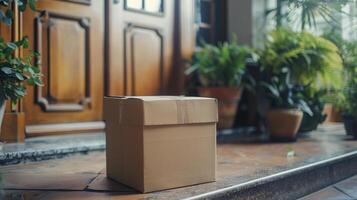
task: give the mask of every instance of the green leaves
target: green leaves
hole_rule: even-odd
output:
[[[26,89],[23,84],[26,83],[30,85],[34,85],[41,86],[42,84],[40,69],[32,64],[33,62],[33,58],[40,56],[38,53],[30,53],[27,57],[21,58],[15,56],[15,52],[20,48],[28,48],[29,46],[28,38],[24,37],[24,38],[18,41],[7,42],[0,36],[0,98],[5,99],[12,100],[13,102],[26,95]],[[14,14],[12,10],[9,6],[15,1],[20,11],[25,11],[27,4],[32,10],[36,10],[36,0],[0,0],[0,7],[3,7],[0,11],[0,22],[10,25],[12,21]]]
[[[199,77],[201,84],[208,87],[221,86],[236,87],[240,85],[242,81],[242,77],[245,71],[247,59],[252,57],[253,51],[247,47],[243,46],[239,46],[234,42],[230,43],[227,42],[216,45],[218,46],[207,44],[206,43],[200,51],[196,52],[193,58],[192,66],[186,70],[186,74],[197,73]]]
[[[0,7],[4,8],[1,10],[0,11],[0,22],[4,23],[8,25],[11,25],[14,14],[12,9],[10,7],[11,4],[15,1],[20,11],[23,12],[26,10],[28,4],[31,10],[35,11],[36,9],[36,0],[0,0]]]
[[[20,11],[22,11],[22,12],[26,10],[28,4],[28,6],[29,6],[31,10],[35,11],[36,9],[36,0],[16,0],[18,6]]]
[[[16,72],[15,75],[18,79],[18,80],[22,81],[25,80],[24,74],[23,76],[21,73]]]
[[[305,89],[299,85],[292,84],[290,80],[290,72],[283,72],[283,71],[279,74],[273,74],[268,71],[261,70],[259,76],[261,80],[257,80],[256,90],[258,94],[259,98],[264,97],[271,100],[271,106],[275,108],[288,108],[286,109],[294,108],[298,108],[305,113],[310,116],[314,114],[308,104],[305,100],[299,93]]]
[[[28,37],[24,37],[20,40],[15,42],[16,45],[19,46],[23,46],[24,48],[28,48],[29,46],[29,44]]]
[[[268,95],[269,94],[274,98],[279,98],[280,94],[279,89],[276,85],[267,83],[268,82],[262,82],[260,83],[262,87],[266,89],[268,91]]]
[[[32,10],[36,10],[36,1],[34,0],[28,0],[29,6]]]
[[[6,43],[2,40],[0,40],[0,96],[3,98],[14,101],[26,95],[26,88],[22,85],[25,83],[32,85],[42,86],[42,79],[41,81],[42,74],[40,73],[40,69],[36,66],[32,65],[33,59],[39,55],[36,53],[32,53],[24,58],[19,58],[14,56],[14,52],[19,48],[23,47],[24,48],[28,48],[28,39],[26,38],[20,39],[22,40],[11,42]]]
[[[14,50],[18,47],[17,46],[15,43],[9,42],[7,43],[7,47],[11,49],[12,50]]]
[[[330,40],[338,46],[340,55],[342,56],[343,64],[344,66],[342,86],[331,91],[329,91],[328,100],[341,109],[345,112],[351,115],[357,116],[357,77],[357,41],[347,41],[342,38],[342,36],[333,32],[327,32],[322,36]]]
[[[2,72],[8,75],[15,73],[14,72],[14,70],[12,68],[8,67],[2,67],[1,70]]]
[[[311,116],[315,114],[312,108],[313,104],[307,96],[302,92],[313,90],[317,91],[332,88],[338,88],[341,76],[342,68],[342,60],[339,54],[338,48],[332,43],[324,38],[318,37],[306,32],[295,32],[291,30],[282,28],[274,31],[269,34],[269,39],[265,45],[265,49],[260,52],[260,63],[262,68],[262,72],[266,78],[258,84],[263,95],[271,99],[273,107],[281,107],[285,108],[294,107],[300,108],[306,115]]]
[[[11,10],[7,10],[5,14],[4,11],[0,10],[0,22],[5,23],[7,25],[11,25],[12,22],[12,14],[9,14],[13,12]],[[10,15],[11,17],[9,17]]]
[[[342,69],[342,61],[337,47],[332,43],[324,38],[318,37],[306,32],[296,32],[286,29],[281,28],[274,31],[269,34],[269,40],[266,42],[264,50],[260,52],[260,62],[266,70],[276,73],[280,73],[281,69],[288,68],[291,73],[292,80],[296,83],[304,85],[310,84],[314,87],[322,88],[331,87],[336,87],[341,80],[339,80]]]

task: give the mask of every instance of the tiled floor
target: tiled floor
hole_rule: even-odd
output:
[[[329,187],[317,192],[307,196],[301,199],[302,200],[356,200],[357,198],[357,176],[355,176],[348,179]]]
[[[100,199],[120,200],[131,199],[180,199],[239,184],[252,180],[320,161],[357,150],[357,142],[351,140],[345,135],[343,131],[327,131],[323,129],[313,133],[309,136],[301,139],[296,143],[272,143],[264,141],[248,142],[243,142],[232,137],[228,138],[220,138],[217,151],[218,157],[217,182],[164,191],[145,194],[140,194],[130,188],[107,179],[105,173],[105,152],[94,152],[83,155],[76,155],[60,159],[29,163],[16,165],[0,166],[0,171],[4,188],[3,199],[21,199],[30,200],[34,199],[47,200],[60,200],[69,199],[73,200],[86,199]],[[347,191],[354,191],[356,188],[350,187],[348,183],[340,183],[347,185],[343,188]],[[340,193],[333,188],[329,191],[324,193],[337,195]],[[291,156],[291,151],[295,152],[295,156]]]

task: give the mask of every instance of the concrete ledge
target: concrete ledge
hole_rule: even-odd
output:
[[[298,199],[333,184],[357,174],[357,151],[356,151],[325,160],[304,166],[285,171],[275,174],[250,181],[240,184],[221,189],[184,199],[187,200],[210,199],[281,199]]]

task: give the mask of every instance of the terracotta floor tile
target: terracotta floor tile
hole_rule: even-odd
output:
[[[116,182],[106,177],[106,174],[101,174],[98,176],[89,184],[88,189],[95,191],[105,191],[114,192],[133,193],[137,193],[134,190],[126,186]]]
[[[80,174],[82,173],[70,174],[59,174],[53,173],[49,174],[33,173],[7,173],[2,175],[3,185],[5,189],[16,189],[39,190],[81,190],[85,189],[90,182],[98,175],[91,173],[86,173]]]
[[[127,200],[138,199],[136,198],[130,198],[130,196],[123,196],[119,194],[111,193],[104,193],[86,192],[52,192],[40,199],[38,200]]]
[[[83,154],[75,155],[61,159],[48,160],[44,161],[21,164],[16,165],[0,166],[0,172],[3,173],[13,173],[11,172],[20,173],[53,173],[57,174],[70,173],[98,173],[104,169],[106,160],[105,156],[105,152],[92,152],[88,154]],[[67,158],[71,161],[66,162]]]
[[[328,188],[323,190],[312,194],[308,196],[301,199],[299,200],[353,200],[353,199],[343,193],[332,187],[330,187]]]
[[[114,193],[105,193],[85,191],[78,191],[74,192],[66,191],[57,191],[59,192],[51,191],[7,191],[4,196],[0,199],[3,200],[137,200],[141,198],[141,196],[139,195],[130,195],[122,196],[122,194]]]
[[[71,191],[43,191],[39,192],[29,191],[7,191],[5,195],[2,200],[58,200],[136,200],[140,199],[145,198],[144,195],[136,194],[131,195],[129,194],[124,196],[120,193],[103,193],[99,192],[81,191],[69,192]]]

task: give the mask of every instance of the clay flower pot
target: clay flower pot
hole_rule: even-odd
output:
[[[297,133],[302,121],[303,116],[303,112],[297,109],[272,109],[267,112],[266,119],[267,123],[267,127],[270,133],[272,139],[274,139],[286,141],[295,141]]]
[[[201,97],[209,97],[218,99],[218,103],[219,121],[217,125],[218,129],[228,129],[233,127],[237,110],[238,108],[239,101],[243,90],[241,88],[229,87],[203,87],[198,89],[198,92]]]
[[[357,139],[357,117],[349,115],[343,115],[343,119],[345,128],[347,135],[350,135],[354,137],[354,139]]]
[[[326,121],[325,119],[325,123],[332,122],[341,122],[343,121],[342,117],[343,118],[340,110],[331,104],[326,104],[324,108],[324,111],[323,111],[327,116]]]

